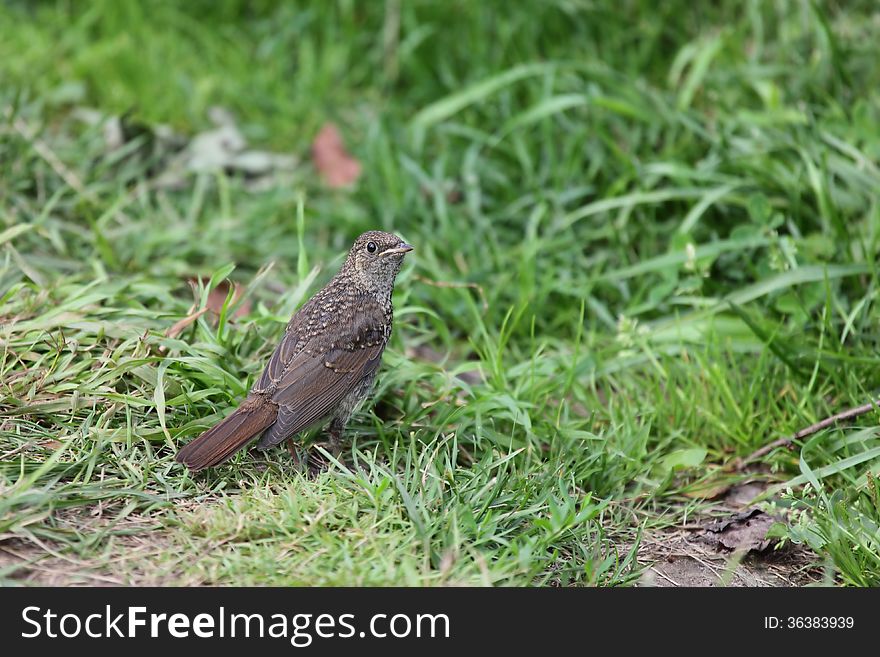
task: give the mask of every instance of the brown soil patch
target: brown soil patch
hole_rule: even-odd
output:
[[[640,582],[640,586],[681,587],[709,587],[714,586],[759,587],[802,586],[822,581],[823,574],[821,568],[816,565],[816,555],[798,546],[789,545],[777,551],[772,550],[744,555],[715,550],[705,544],[691,531],[673,529],[645,537],[640,545],[638,559],[641,564],[648,566]]]

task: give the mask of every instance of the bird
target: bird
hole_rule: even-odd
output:
[[[280,341],[247,396],[233,413],[182,447],[175,458],[194,472],[221,464],[259,435],[258,449],[268,449],[288,439],[291,455],[295,454],[295,435],[323,420],[330,419],[324,437],[309,452],[306,460],[310,474],[320,473],[328,464],[318,447],[335,457],[341,453],[343,432],[354,411],[370,394],[381,359],[391,333],[393,320],[392,291],[406,254],[415,248],[396,235],[382,231],[367,231],[357,238],[337,274],[293,314]]]

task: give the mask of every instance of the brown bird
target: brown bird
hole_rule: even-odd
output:
[[[317,444],[335,456],[341,451],[341,435],[356,407],[368,396],[392,328],[392,294],[395,280],[405,255],[414,248],[395,235],[380,231],[368,231],[356,240],[340,270],[329,283],[295,313],[288,324],[284,335],[248,396],[231,415],[186,445],[178,452],[176,460],[195,471],[223,463],[260,433],[259,450],[272,447],[326,418],[330,418],[325,441]],[[327,465],[318,451],[312,448],[308,458],[310,471],[322,470]]]

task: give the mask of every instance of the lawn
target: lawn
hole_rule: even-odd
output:
[[[880,386],[877,253],[880,246],[880,8],[873,2],[498,1],[248,2],[244,0],[44,2],[19,0],[0,4],[0,579],[4,584],[467,585],[803,584],[880,585],[880,436],[874,411],[841,420],[783,446],[781,440],[827,417],[877,399]],[[173,460],[177,449],[231,411],[251,387],[293,311],[333,275],[356,235],[371,228],[393,231],[414,245],[394,290],[395,328],[377,381],[376,400],[354,416],[342,460],[314,480],[299,474],[282,446],[264,455],[246,451],[225,465],[193,476]],[[310,146],[329,122],[337,127],[361,175],[348,187],[329,186]],[[203,150],[219,120],[246,144],[262,169]],[[203,155],[217,166],[194,167],[185,154]]]

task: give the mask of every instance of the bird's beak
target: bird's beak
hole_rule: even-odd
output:
[[[402,242],[401,244],[393,248],[387,249],[380,254],[383,257],[390,255],[397,254],[404,254],[411,251],[415,248],[408,243]]]

